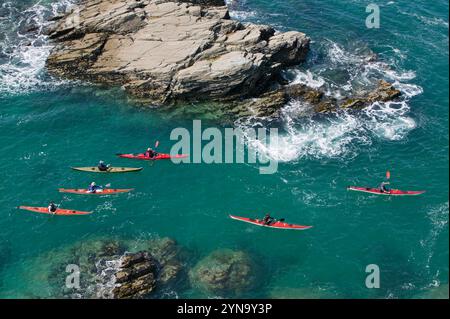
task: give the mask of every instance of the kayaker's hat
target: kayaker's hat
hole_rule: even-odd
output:
[[[92,181],[91,186],[96,186],[96,184],[97,183],[93,182]]]

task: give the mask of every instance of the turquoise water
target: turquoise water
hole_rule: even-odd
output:
[[[282,118],[276,125],[282,132],[281,145],[267,150],[270,156],[280,159],[278,173],[260,176],[257,165],[249,164],[174,164],[167,160],[151,164],[115,158],[116,152],[139,152],[159,139],[159,150],[168,152],[173,143],[168,136],[175,127],[191,128],[193,116],[177,116],[131,105],[122,91],[58,81],[47,76],[42,68],[49,45],[42,35],[27,35],[33,45],[27,46],[23,37],[17,36],[15,19],[35,18],[40,22],[54,2],[41,2],[37,10],[32,0],[16,3],[1,0],[0,109],[0,168],[2,175],[0,206],[0,259],[0,298],[13,298],[34,295],[48,297],[45,283],[23,275],[31,271],[36,256],[95,236],[117,236],[125,238],[145,238],[151,236],[169,236],[194,253],[192,262],[219,248],[229,248],[247,251],[266,273],[259,288],[248,292],[248,297],[412,298],[448,285],[448,184],[448,84],[448,1],[381,2],[381,30],[369,30],[364,27],[366,1],[240,1],[233,7],[232,16],[243,21],[271,24],[280,30],[301,30],[313,39],[311,53],[306,64],[286,73],[292,80],[325,89],[332,95],[344,94],[349,90],[371,86],[379,78],[386,78],[402,90],[403,98],[399,103],[373,105],[367,111],[326,116],[298,116],[305,107],[294,101],[285,107]],[[382,180],[388,168],[391,172],[391,182],[395,188],[428,191],[420,197],[389,198],[346,192],[346,185],[374,186]],[[228,213],[257,218],[266,212],[294,223],[315,226],[303,233],[264,229],[230,220]],[[94,179],[99,184],[109,183],[118,188],[135,187],[134,193],[96,198],[58,194],[57,187],[83,187]],[[94,211],[93,215],[77,218],[52,218],[17,210],[18,205],[45,206],[50,199],[68,208]],[[93,166],[100,158],[115,165],[145,167],[141,173],[113,175],[92,175],[71,171],[70,166]],[[365,266],[376,263],[381,269],[381,289],[365,288]],[[180,287],[173,292],[179,297],[206,297],[193,289]],[[236,126],[249,129],[257,120],[239,121]],[[378,55],[378,62],[367,61],[371,51]],[[203,124],[221,127],[216,121]]]

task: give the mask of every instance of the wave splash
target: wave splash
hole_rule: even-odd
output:
[[[73,5],[71,0],[62,0],[48,5],[41,4],[42,1],[33,4],[26,1],[19,3],[12,1],[5,2],[0,5],[0,28],[3,32],[0,36],[0,94],[15,94],[40,90],[47,89],[67,83],[67,81],[56,80],[48,75],[45,71],[45,62],[49,54],[52,47],[43,31],[48,24],[49,18],[70,9]]]
[[[337,99],[367,91],[375,87],[379,79],[386,79],[402,92],[402,97],[399,101],[377,102],[361,111],[341,110],[334,114],[322,115],[313,113],[310,107],[299,101],[291,101],[282,110],[281,120],[276,125],[280,127],[283,133],[279,136],[277,144],[266,147],[257,150],[272,159],[284,162],[296,161],[302,159],[342,158],[347,159],[357,156],[361,147],[368,147],[377,139],[393,141],[398,141],[404,139],[410,131],[417,127],[416,121],[409,115],[410,109],[408,102],[413,97],[423,92],[422,87],[408,82],[415,78],[415,71],[401,70],[400,64],[405,57],[403,53],[394,48],[389,48],[388,56],[380,59],[372,52],[363,47],[359,47],[349,50],[334,42],[328,40],[319,45],[319,50],[312,52],[305,66],[287,71],[285,75],[292,83],[303,84],[313,88],[323,90],[326,95]],[[245,131],[256,126],[268,126],[272,121],[262,118],[248,118],[236,121],[236,125]],[[248,145],[254,145],[253,141],[249,138]]]

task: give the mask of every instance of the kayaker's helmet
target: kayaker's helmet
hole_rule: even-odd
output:
[[[96,186],[96,184],[97,183],[93,182],[92,181],[91,186]]]
[[[150,147],[146,150],[148,151],[151,151],[152,149]]]
[[[99,161],[99,164],[104,164],[104,161]]]

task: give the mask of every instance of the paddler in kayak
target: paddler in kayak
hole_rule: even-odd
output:
[[[149,147],[145,153],[144,154],[145,157],[150,158],[155,158],[153,157],[157,156],[157,154],[153,149]]]
[[[56,213],[57,207],[54,203],[55,202],[51,201],[48,207],[48,209],[49,213],[54,214]]]
[[[107,171],[109,169],[110,165],[107,165],[103,162],[105,161],[99,161],[99,162],[98,166],[97,166],[100,171]]]
[[[380,183],[379,188],[380,192],[384,193],[388,193],[390,192],[390,188],[386,185],[390,185],[390,183],[388,182],[382,181],[384,182]]]
[[[100,186],[97,186],[95,182],[93,182],[89,185],[88,190],[88,192],[91,193],[97,193],[95,192],[99,191],[104,189]]]
[[[271,224],[274,220],[274,218],[269,215],[271,214],[267,213],[263,219],[262,221],[263,221],[265,225],[267,225]]]

